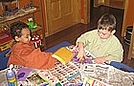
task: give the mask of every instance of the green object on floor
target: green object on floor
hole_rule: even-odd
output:
[[[62,86],[59,82],[55,85],[58,86]]]

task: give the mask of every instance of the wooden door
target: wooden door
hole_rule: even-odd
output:
[[[134,4],[133,6],[134,0],[124,0],[127,2],[125,2],[124,15],[122,29],[122,33],[121,34],[122,36],[126,36],[126,29],[128,26],[132,26],[134,21],[134,15],[133,17],[134,13],[134,10],[133,12]]]
[[[47,34],[45,35],[50,35],[62,30],[68,27],[69,26],[73,25],[75,22],[75,24],[79,22],[80,22],[80,14],[79,10],[80,6],[79,4],[79,0],[46,0],[46,10],[47,16],[46,14],[47,18],[47,26],[48,24],[47,29]]]

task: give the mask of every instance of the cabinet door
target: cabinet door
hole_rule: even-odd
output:
[[[46,7],[47,19],[48,31],[48,35],[50,35],[57,32],[62,30],[71,25],[78,22],[79,21],[80,13],[78,13],[79,8],[78,5],[78,3],[79,5],[78,0],[46,0]]]

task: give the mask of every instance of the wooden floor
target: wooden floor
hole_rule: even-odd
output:
[[[122,44],[124,49],[124,58],[123,63],[124,63],[129,66],[133,68],[134,68],[133,62],[134,64],[134,59],[129,60],[127,59],[127,55],[129,47],[129,45],[125,44],[124,41],[123,37],[121,37],[121,31],[123,18],[124,12],[124,10],[117,9],[113,8],[110,8],[105,6],[101,6],[98,8],[92,8],[91,10],[91,14],[90,18],[91,16],[90,23],[88,24],[82,24],[80,23],[70,27],[62,31],[52,35],[46,38],[46,47],[49,48],[61,42],[66,41],[70,42],[71,44],[75,44],[76,38],[80,36],[81,34],[85,32],[96,28],[97,22],[97,21],[101,15],[108,12],[109,13],[110,13],[114,14],[117,19],[117,30],[115,35],[118,37]]]

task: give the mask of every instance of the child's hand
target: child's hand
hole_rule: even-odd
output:
[[[86,58],[84,57],[78,59],[79,61],[79,62],[83,63],[81,62],[85,62]]]
[[[85,50],[80,50],[82,51],[79,51],[77,55],[77,59],[81,62],[85,61],[86,55],[84,51]]]
[[[94,59],[94,62],[98,64],[102,64],[107,61],[106,56],[102,56],[104,57],[98,57]]]

